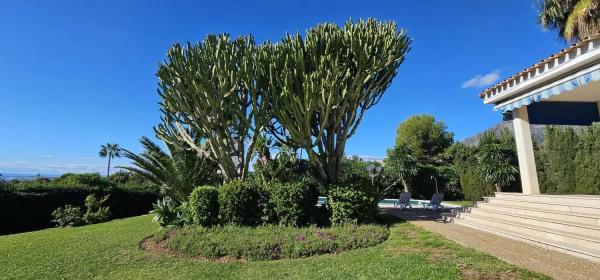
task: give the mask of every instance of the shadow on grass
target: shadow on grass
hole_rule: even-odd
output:
[[[410,209],[406,209],[402,210],[398,208],[381,208],[380,211],[380,215],[383,217],[392,217],[398,220],[405,221],[433,221],[443,223],[449,222],[444,218],[444,214],[450,214],[450,209],[445,209],[441,211],[434,211],[426,209],[416,208]],[[393,218],[386,218],[391,219]]]

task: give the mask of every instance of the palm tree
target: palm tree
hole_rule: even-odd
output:
[[[485,133],[480,139],[480,144],[477,159],[477,170],[482,178],[485,182],[495,186],[497,192],[501,192],[503,187],[509,186],[514,182],[515,182],[519,172],[516,166],[516,160],[515,153],[506,140],[497,138],[493,133]]]
[[[140,141],[145,150],[138,155],[127,150],[123,150],[123,156],[133,161],[135,167],[123,166],[122,168],[138,174],[144,177],[153,183],[159,186],[162,194],[177,201],[185,201],[195,186],[208,184],[212,185],[220,183],[223,179],[217,174],[218,167],[217,163],[204,156],[199,155],[194,149],[186,149],[186,146],[180,143],[173,143],[165,142],[168,151],[166,151],[146,137],[142,137]]]
[[[109,177],[110,173],[111,159],[117,157],[115,158],[120,158],[122,150],[120,148],[118,144],[114,144],[108,143],[105,145],[101,145],[100,147],[99,156],[102,158],[108,157],[107,180]]]
[[[535,0],[539,10],[538,21],[545,29],[550,29],[558,31],[559,36],[569,42],[579,41],[585,38],[596,34],[600,32],[600,0]]]

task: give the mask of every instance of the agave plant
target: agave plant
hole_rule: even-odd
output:
[[[205,157],[200,155],[195,151],[190,149],[186,149],[184,145],[179,145],[166,142],[167,152],[147,137],[142,137],[141,142],[144,148],[143,153],[137,154],[127,150],[123,150],[123,156],[132,160],[133,166],[124,166],[122,168],[141,175],[160,187],[161,194],[170,198],[176,201],[185,201],[195,186],[217,184],[221,181],[219,173],[217,174],[218,167],[216,163]]]
[[[175,202],[171,199],[167,197],[162,199],[158,199],[157,201],[153,206],[153,210],[149,213],[154,214],[153,221],[157,223],[162,227],[171,226],[177,224],[178,214],[178,207]]]

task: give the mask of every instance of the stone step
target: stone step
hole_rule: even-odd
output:
[[[496,192],[495,197],[500,199],[513,200],[526,201],[540,203],[552,203],[573,206],[582,206],[595,207],[600,208],[600,196],[596,195],[552,195],[550,194],[534,195],[519,193]]]
[[[509,207],[505,205],[499,205],[491,203],[479,203],[476,208],[478,208],[498,212],[542,218],[550,217],[555,220],[563,221],[569,223],[581,224],[583,225],[600,226],[600,215],[584,214],[556,211],[546,210],[534,208],[513,206]]]
[[[470,214],[491,219],[508,221],[537,227],[553,231],[559,231],[570,234],[583,236],[600,241],[600,226],[596,225],[589,225],[564,221],[558,219],[554,216],[550,215],[546,217],[537,217],[520,214],[516,214],[504,212],[499,212],[482,207],[480,208],[472,208]]]
[[[525,242],[572,255],[594,261],[600,263],[600,250],[595,250],[588,248],[553,240],[540,238],[536,236],[529,235],[519,231],[514,231],[503,228],[490,227],[490,226],[471,221],[467,221],[460,219],[455,219],[449,218],[456,223],[461,225],[466,226],[508,238]]]
[[[600,206],[596,207],[584,206],[574,206],[554,203],[542,202],[536,202],[524,201],[509,199],[490,197],[486,197],[484,198],[487,204],[488,203],[496,205],[513,206],[525,208],[539,209],[543,210],[556,211],[570,213],[586,214],[595,215],[600,215]]]
[[[460,215],[456,218],[469,222],[472,222],[484,225],[491,228],[502,229],[520,233],[542,240],[549,240],[578,246],[600,251],[600,240],[556,230],[551,230],[537,226],[499,219],[480,216],[472,214],[468,214],[464,215]]]

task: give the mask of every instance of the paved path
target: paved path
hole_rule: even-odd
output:
[[[600,264],[552,250],[548,250],[541,247],[495,235],[482,231],[452,223],[445,223],[440,218],[440,214],[428,210],[418,209],[401,211],[397,209],[386,208],[382,210],[385,213],[392,214],[443,236],[458,243],[495,256],[505,261],[533,271],[539,272],[557,279],[593,279],[600,280]]]

